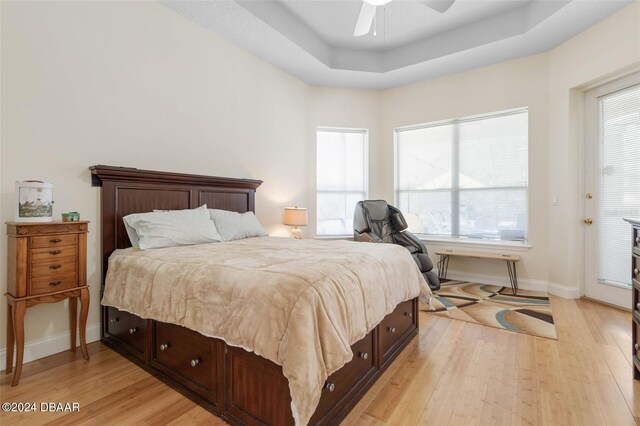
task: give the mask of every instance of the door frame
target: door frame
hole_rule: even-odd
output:
[[[587,215],[587,201],[586,194],[588,190],[586,185],[590,184],[587,175],[588,169],[594,159],[588,156],[593,154],[594,149],[593,145],[599,143],[599,137],[594,140],[594,134],[599,136],[599,129],[589,125],[590,115],[593,111],[592,108],[597,107],[597,98],[615,92],[640,83],[640,69],[636,68],[616,76],[582,88],[579,95],[581,103],[578,122],[580,138],[579,155],[578,160],[581,165],[579,192],[580,202],[579,206],[580,214],[580,246],[582,252],[580,258],[581,262],[579,274],[580,280],[580,295],[597,301],[619,307],[621,306],[587,295],[587,281],[588,275],[586,269],[590,262],[593,263],[593,259],[587,259],[587,226],[581,222]],[[629,307],[621,308],[630,310],[631,302],[629,298]],[[594,125],[599,126],[600,122],[598,120]]]

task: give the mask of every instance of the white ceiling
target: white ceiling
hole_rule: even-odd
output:
[[[353,37],[352,33],[362,3],[358,0],[242,0],[179,1],[171,0],[160,2],[178,13],[307,82],[316,85],[374,88],[387,88],[542,52],[552,48],[632,2],[634,0],[457,0],[447,12],[441,14],[413,0],[396,0],[377,10],[377,36]]]
[[[362,0],[348,0],[344,1],[326,0],[277,0],[273,2],[285,8],[314,32],[330,46],[336,48],[382,51],[393,49],[455,29],[493,16],[502,14],[527,5],[532,0],[473,1],[458,0],[446,13],[442,14],[421,4],[414,0],[395,0],[377,10],[377,36],[354,37],[353,32],[362,4]]]

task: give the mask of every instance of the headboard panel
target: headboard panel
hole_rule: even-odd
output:
[[[103,280],[106,275],[109,255],[116,249],[131,247],[122,218],[127,215],[134,213],[149,212],[155,209],[171,210],[195,208],[204,204],[211,208],[221,209],[239,212],[255,211],[255,190],[263,181],[257,180],[228,178],[143,170],[131,168],[98,165],[91,168],[93,186],[101,186],[101,209]]]

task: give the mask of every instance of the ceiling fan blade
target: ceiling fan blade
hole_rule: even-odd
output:
[[[417,0],[422,4],[438,12],[443,13],[447,11],[453,4],[456,0]]]
[[[353,36],[359,36],[366,35],[370,30],[375,14],[376,10],[376,6],[370,4],[364,1],[363,1],[361,9],[354,31]]]

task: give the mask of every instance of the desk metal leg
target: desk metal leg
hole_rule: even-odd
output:
[[[517,294],[518,286],[517,278],[516,263],[515,261],[506,261],[512,290],[512,294],[515,295]]]
[[[450,256],[448,255],[441,255],[439,260],[438,263],[438,276],[440,280],[446,280],[447,275]]]

